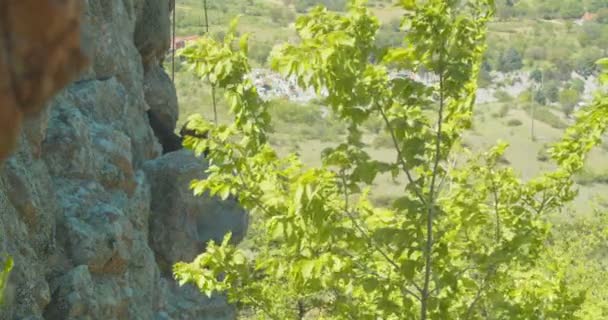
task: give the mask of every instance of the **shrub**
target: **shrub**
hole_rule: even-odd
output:
[[[608,172],[604,172],[600,173],[594,172],[588,170],[584,170],[574,176],[574,181],[579,184],[584,186],[594,184],[608,184]]]
[[[548,150],[550,146],[546,144],[545,144],[538,150],[537,155],[537,157],[536,157],[538,161],[545,162],[549,160],[550,158],[550,154],[549,156]]]
[[[504,118],[508,113],[510,109],[508,105],[506,104],[501,104],[498,110],[494,113],[491,115],[495,118]]]
[[[509,121],[508,119],[507,125],[511,127],[521,126],[523,124],[521,120],[517,119],[510,119]]]

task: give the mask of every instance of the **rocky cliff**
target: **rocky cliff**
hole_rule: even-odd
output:
[[[189,260],[202,251],[207,240],[220,239],[229,229],[242,236],[246,228],[246,214],[234,203],[208,198],[194,198],[188,188],[188,181],[203,174],[206,163],[184,150],[163,155],[145,112],[152,109],[166,125],[174,128],[178,113],[176,93],[171,81],[160,64],[170,42],[170,0],[84,0],[81,41],[91,63],[80,77],[55,96],[42,112],[26,120],[21,129],[18,148],[0,167],[0,252],[9,253],[15,260],[15,268],[11,274],[6,304],[0,311],[1,319],[233,319],[235,311],[220,297],[206,299],[193,289],[178,287],[171,278],[171,264],[181,260]]]

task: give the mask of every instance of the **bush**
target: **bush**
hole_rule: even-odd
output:
[[[549,160],[550,158],[550,154],[549,156],[548,150],[550,146],[546,144],[544,144],[539,150],[536,157],[538,161],[545,162]]]
[[[295,16],[293,12],[290,10],[284,7],[274,7],[270,9],[270,14],[271,20],[275,23],[281,24],[281,25],[290,23],[291,22],[295,20]]]
[[[508,113],[510,108],[509,107],[507,104],[501,104],[500,107],[497,112],[496,112],[491,115],[495,118],[504,118]]]
[[[521,55],[517,49],[511,47],[504,51],[500,53],[499,60],[498,71],[509,72],[521,69],[523,66],[523,60]]]
[[[570,88],[575,90],[580,94],[584,93],[585,89],[585,82],[580,79],[576,78],[578,79],[573,79],[570,84],[569,83]]]
[[[548,81],[550,82],[545,82],[543,89],[544,96],[546,97],[548,101],[553,102],[557,102],[559,99],[559,84],[555,81]]]
[[[514,127],[523,125],[523,122],[521,120],[517,119],[511,119],[507,121],[507,126]]]
[[[580,100],[580,96],[579,92],[574,89],[566,89],[561,91],[559,95],[559,99],[561,106],[562,110],[567,117],[569,117]]]
[[[593,184],[608,184],[608,172],[598,173],[587,170],[584,170],[578,174],[574,176],[574,181],[579,184],[585,186]]]

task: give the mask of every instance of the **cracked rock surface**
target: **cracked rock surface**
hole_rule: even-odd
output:
[[[181,260],[191,260],[203,250],[208,239],[222,239],[224,233],[231,230],[238,238],[243,236],[247,226],[246,215],[234,202],[205,197],[195,198],[187,187],[191,178],[202,176],[207,163],[184,150],[161,156],[161,149],[146,117],[147,110],[153,109],[168,127],[174,128],[178,113],[175,89],[160,65],[169,43],[170,0],[92,0],[80,1],[24,0],[16,1],[0,0],[0,15],[4,14],[9,3],[22,10],[32,9],[18,25],[33,25],[43,14],[27,4],[36,3],[62,16],[62,20],[50,20],[37,30],[21,30],[30,33],[51,31],[61,26],[60,21],[82,22],[81,34],[66,33],[67,45],[57,49],[57,65],[44,65],[47,76],[26,82],[17,96],[5,71],[24,64],[10,65],[5,57],[30,51],[0,40],[0,104],[7,107],[0,108],[0,158],[7,156],[1,152],[16,139],[12,154],[0,166],[0,252],[10,254],[16,261],[10,277],[5,306],[0,309],[0,319],[234,319],[235,311],[222,297],[205,298],[191,287],[178,287],[171,277],[171,264]],[[5,31],[9,21],[6,16],[0,16],[0,31]],[[68,81],[68,75],[84,67],[77,80]],[[12,74],[25,76],[29,73],[17,68]],[[40,87],[39,95],[31,95],[31,87]],[[66,61],[70,62],[70,68],[56,67]],[[53,56],[53,50],[44,46],[45,53]],[[59,88],[63,88],[57,95],[50,95]],[[82,14],[75,4],[82,4]]]

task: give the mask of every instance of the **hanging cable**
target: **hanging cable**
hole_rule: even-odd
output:
[[[215,94],[216,89],[214,84],[211,84],[212,106],[213,107],[214,121],[217,126],[218,122],[217,107],[216,98],[216,92]],[[209,35],[209,28],[208,13],[207,0],[203,0],[203,5],[205,20],[205,32],[208,37]]]
[[[175,64],[176,44],[175,40],[176,38],[176,11],[177,9],[176,4],[176,0],[172,0],[173,7],[172,36],[172,40],[171,38],[172,44],[171,43],[172,51],[172,81],[175,82]]]
[[[209,31],[208,15],[207,13],[207,0],[203,0],[204,9],[205,21],[205,25],[206,29],[205,31],[208,35]]]

